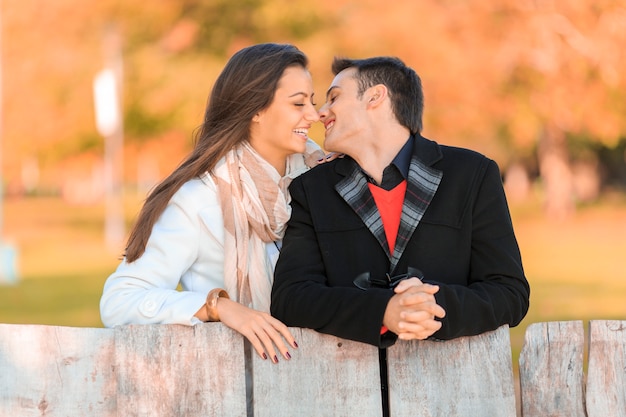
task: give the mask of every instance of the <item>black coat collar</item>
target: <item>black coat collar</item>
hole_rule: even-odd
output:
[[[426,166],[431,166],[440,161],[443,157],[439,144],[416,133],[414,143],[413,154]],[[346,156],[342,158],[338,158],[335,169],[337,173],[343,176],[349,175],[355,169],[356,161],[349,156]]]

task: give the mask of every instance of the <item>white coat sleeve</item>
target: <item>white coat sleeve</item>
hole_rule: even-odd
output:
[[[181,291],[177,289],[183,275],[189,275],[200,255],[204,227],[197,208],[190,199],[173,198],[154,226],[143,255],[131,264],[124,260],[106,281],[100,303],[101,320],[106,327],[129,324],[174,324],[193,325],[201,322],[193,315],[203,306],[208,291],[206,287],[201,289]]]

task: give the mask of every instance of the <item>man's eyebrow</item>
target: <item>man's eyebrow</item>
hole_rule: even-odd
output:
[[[329,88],[326,93],[326,100],[328,100],[328,97],[333,90],[339,88],[338,86],[333,86],[329,87]]]

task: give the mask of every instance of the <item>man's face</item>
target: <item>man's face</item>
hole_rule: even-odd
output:
[[[354,150],[358,150],[358,137],[368,126],[367,121],[366,100],[358,97],[358,84],[354,76],[356,72],[356,68],[347,68],[336,75],[327,92],[325,104],[319,110],[320,119],[325,127],[325,140],[323,146],[326,151],[338,152],[353,155]]]

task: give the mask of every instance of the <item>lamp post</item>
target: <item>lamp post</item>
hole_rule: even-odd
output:
[[[3,160],[2,145],[3,125],[2,121],[3,117],[3,113],[2,64],[2,4],[0,1],[0,284],[13,284],[18,281],[18,277],[16,269],[17,250],[3,240],[4,212],[3,213],[4,203],[4,181],[2,173],[3,168],[2,164]]]
[[[104,42],[105,68],[97,73],[93,83],[96,126],[100,134],[104,137],[105,145],[104,161],[105,205],[105,242],[108,247],[115,248],[121,244],[125,233],[123,210],[123,203],[121,193],[122,186],[123,130],[123,122],[121,105],[122,56],[119,36],[116,30],[109,27],[105,33]]]

